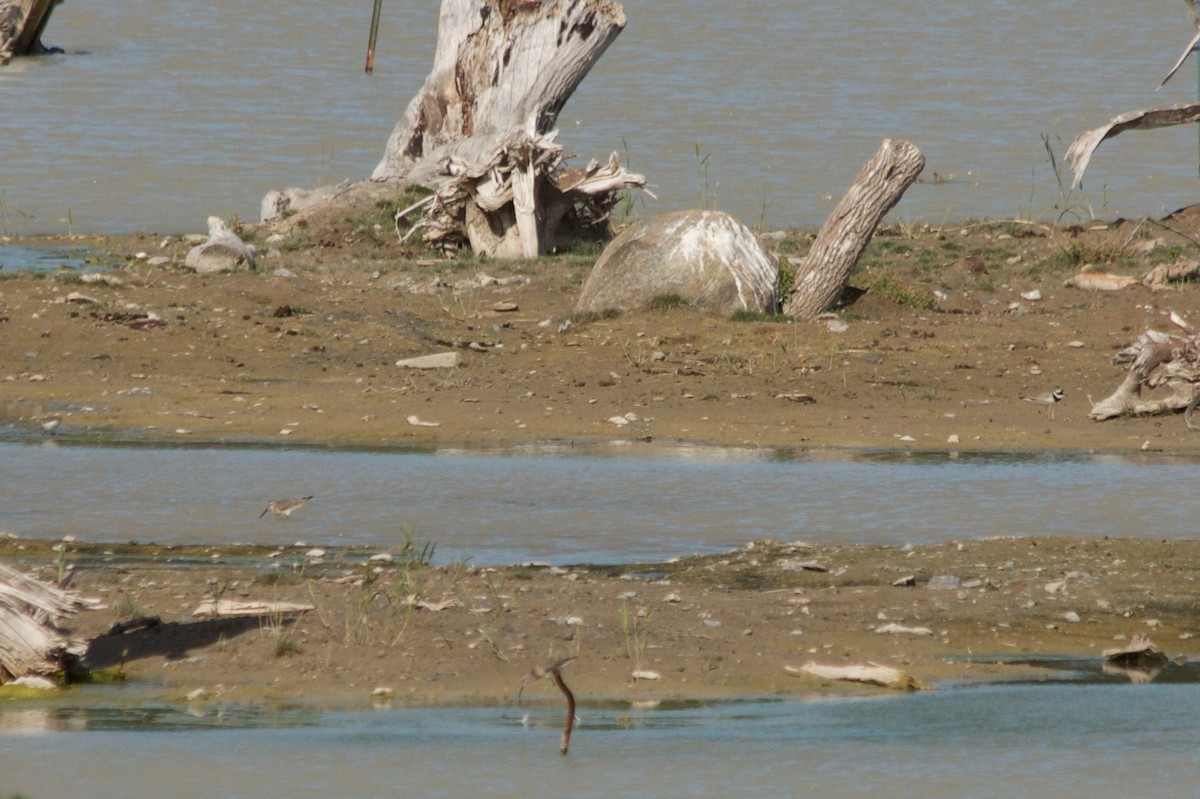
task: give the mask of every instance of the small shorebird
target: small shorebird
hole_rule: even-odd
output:
[[[262,518],[268,512],[284,518],[289,518],[292,513],[304,505],[313,498],[313,495],[303,497],[275,500],[270,501],[267,506],[258,518]]]
[[[1050,413],[1050,420],[1055,418],[1055,405],[1065,398],[1065,393],[1061,388],[1057,388],[1049,393],[1033,397],[1022,397],[1022,400],[1049,407]]]
[[[61,424],[61,418],[55,416],[43,420],[40,424],[41,431],[43,435],[54,435],[60,426]]]

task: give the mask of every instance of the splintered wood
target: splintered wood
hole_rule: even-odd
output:
[[[59,671],[73,658],[80,656],[86,648],[82,643],[71,639],[53,622],[95,603],[72,592],[64,591],[27,576],[4,564],[0,564],[0,683],[28,675],[46,675]]]
[[[420,92],[412,99],[389,139],[384,157],[371,176],[375,180],[396,180],[434,190],[436,200],[422,206],[424,215],[401,234],[400,224],[415,208],[396,214],[397,232],[404,240],[420,232],[425,242],[453,249],[465,241],[474,252],[499,257],[532,258],[549,249],[564,217],[595,225],[604,222],[624,189],[645,187],[645,178],[622,169],[614,152],[606,165],[593,161],[582,173],[562,170],[565,158],[553,129],[560,109],[627,22],[621,5],[609,0],[588,0],[515,3],[498,0],[443,0],[433,67]]]

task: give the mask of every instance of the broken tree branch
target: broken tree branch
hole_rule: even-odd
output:
[[[1117,116],[1101,127],[1079,134],[1070,145],[1064,158],[1074,174],[1072,189],[1079,187],[1092,155],[1102,141],[1129,130],[1150,129],[1192,123],[1200,120],[1200,102],[1178,104],[1167,108],[1128,112]]]

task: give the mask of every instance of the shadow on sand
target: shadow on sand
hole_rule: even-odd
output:
[[[112,630],[91,640],[82,663],[89,669],[103,669],[116,667],[125,662],[161,655],[171,661],[187,658],[189,651],[209,646],[223,639],[227,640],[251,630],[261,629],[267,624],[265,617],[249,617],[224,618],[191,622],[163,622],[155,617],[144,618],[125,625],[115,625]]]

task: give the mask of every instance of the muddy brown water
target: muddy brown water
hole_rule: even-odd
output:
[[[927,154],[926,181],[911,188],[892,216],[935,223],[975,218],[1133,217],[1174,209],[1195,200],[1197,141],[1191,126],[1125,135],[1099,148],[1082,191],[1065,192],[1047,156],[1043,135],[1060,159],[1073,136],[1121,112],[1196,99],[1196,73],[1189,63],[1159,94],[1153,91],[1193,32],[1178,1],[1091,4],[1085,14],[1072,2],[962,4],[953,0],[903,0],[886,4],[761,2],[733,4],[707,0],[625,0],[628,25],[562,112],[560,140],[584,161],[615,151],[648,177],[658,199],[639,199],[639,213],[708,205],[729,211],[751,224],[818,226],[885,136],[911,139]],[[255,219],[266,191],[365,178],[380,159],[390,130],[430,69],[435,41],[438,3],[396,3],[383,10],[373,76],[363,75],[372,4],[268,0],[250,5],[223,0],[199,4],[118,0],[102,5],[70,2],[56,9],[45,38],[68,53],[48,59],[19,59],[0,73],[0,234],[203,231],[209,214]]]

